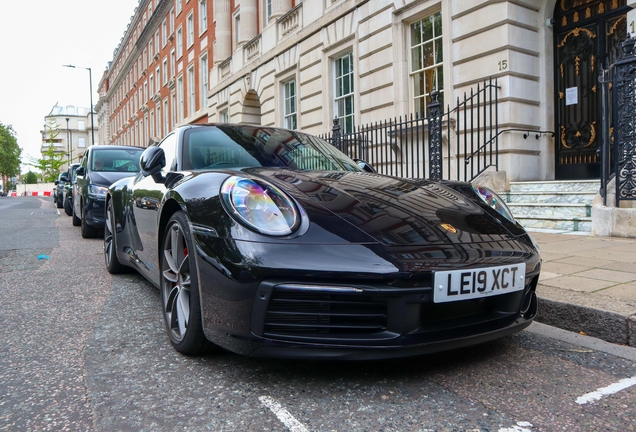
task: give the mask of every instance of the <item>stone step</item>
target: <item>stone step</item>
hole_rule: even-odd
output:
[[[592,228],[592,224],[591,217],[579,218],[560,218],[556,217],[552,218],[548,217],[521,217],[516,219],[521,225],[528,229],[539,229],[565,231],[579,232],[591,232]]]
[[[549,192],[535,191],[533,192],[503,192],[499,193],[502,199],[505,199],[507,203],[560,203],[583,204],[590,204],[593,200],[597,192]]]
[[[555,203],[508,203],[508,206],[515,218],[527,217],[540,218],[582,218],[591,217],[591,200],[589,204]]]
[[[517,182],[510,182],[510,192],[563,192],[588,192],[596,194],[599,190],[600,184],[600,180],[575,180],[571,181],[539,181]]]

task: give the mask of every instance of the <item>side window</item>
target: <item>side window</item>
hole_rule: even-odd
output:
[[[165,138],[159,145],[163,150],[165,155],[166,161],[166,166],[162,170],[162,172],[174,171],[177,170],[177,157],[176,153],[177,143],[177,137],[175,133],[172,133]]]

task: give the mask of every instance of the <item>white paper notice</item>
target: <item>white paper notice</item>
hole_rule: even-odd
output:
[[[576,87],[566,88],[565,100],[566,98],[566,106],[569,105],[573,105],[578,104],[578,88]]]

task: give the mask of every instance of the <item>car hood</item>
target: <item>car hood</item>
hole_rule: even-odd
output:
[[[270,181],[294,197],[304,208],[312,222],[321,224],[323,229],[354,242],[369,240],[388,246],[403,246],[441,244],[494,242],[511,239],[512,235],[499,220],[474,201],[477,197],[467,197],[452,189],[436,182],[419,180],[415,181],[376,174],[356,172],[294,172],[260,168],[247,170],[251,174]]]
[[[134,176],[138,173],[134,172],[96,172],[94,171],[90,173],[90,182],[97,185],[109,187],[113,183],[121,179]]]

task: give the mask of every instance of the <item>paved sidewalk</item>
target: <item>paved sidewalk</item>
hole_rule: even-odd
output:
[[[599,338],[611,342],[632,346],[636,346],[636,239],[534,231],[530,233],[540,245],[543,265],[538,287],[539,307],[538,321],[561,328]]]

